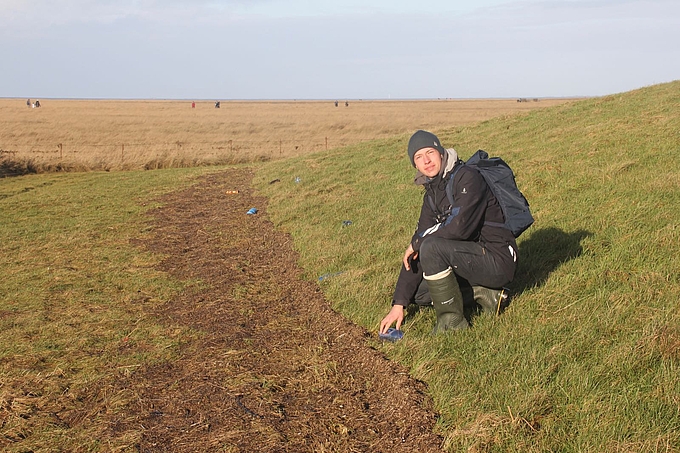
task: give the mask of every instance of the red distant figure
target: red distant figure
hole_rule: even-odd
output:
[[[195,102],[192,102],[192,108],[195,108]]]

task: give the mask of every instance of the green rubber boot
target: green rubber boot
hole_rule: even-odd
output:
[[[493,289],[481,286],[472,286],[473,293],[475,302],[481,306],[484,312],[499,315],[507,308],[510,302],[509,292],[506,288],[498,289]]]
[[[433,333],[437,333],[452,330],[460,330],[468,328],[468,322],[464,316],[463,307],[463,297],[455,275],[450,266],[448,269],[439,273],[429,276],[425,275],[423,276],[427,283],[437,318],[436,324]]]

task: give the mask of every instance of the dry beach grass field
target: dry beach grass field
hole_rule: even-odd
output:
[[[38,172],[54,170],[106,170],[171,167],[254,161],[288,157],[411,132],[418,128],[437,130],[444,127],[463,126],[503,115],[510,115],[567,102],[567,99],[532,99],[522,103],[518,99],[390,101],[341,101],[336,108],[334,101],[223,101],[218,110],[212,101],[198,101],[192,109],[192,101],[93,100],[41,100],[41,108],[28,108],[25,99],[0,99],[0,156],[5,162],[5,175],[10,161],[17,172]]]

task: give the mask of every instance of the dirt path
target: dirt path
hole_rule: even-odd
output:
[[[266,199],[251,197],[250,170],[232,170],[203,178],[197,186],[164,197],[164,208],[155,211],[155,238],[143,245],[167,256],[161,267],[179,279],[201,279],[206,287],[168,302],[157,315],[173,325],[186,325],[206,333],[200,338],[183,346],[180,359],[172,363],[144,369],[120,384],[136,394],[136,401],[127,408],[125,417],[110,421],[111,437],[120,438],[143,429],[139,452],[421,452],[440,451],[442,439],[432,433],[436,418],[423,384],[410,378],[405,369],[389,361],[365,341],[369,333],[332,311],[315,283],[303,281],[288,236],[275,230],[266,215]],[[255,215],[245,215],[252,206],[261,210]],[[235,188],[239,194],[225,193]]]

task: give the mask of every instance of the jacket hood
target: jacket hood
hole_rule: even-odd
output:
[[[459,159],[456,151],[452,148],[448,148],[444,154],[442,160],[442,167],[439,172],[438,176],[443,177],[449,173],[454,167]],[[428,177],[419,171],[418,170],[414,178],[414,183],[417,185],[423,185],[429,182],[433,179]]]

